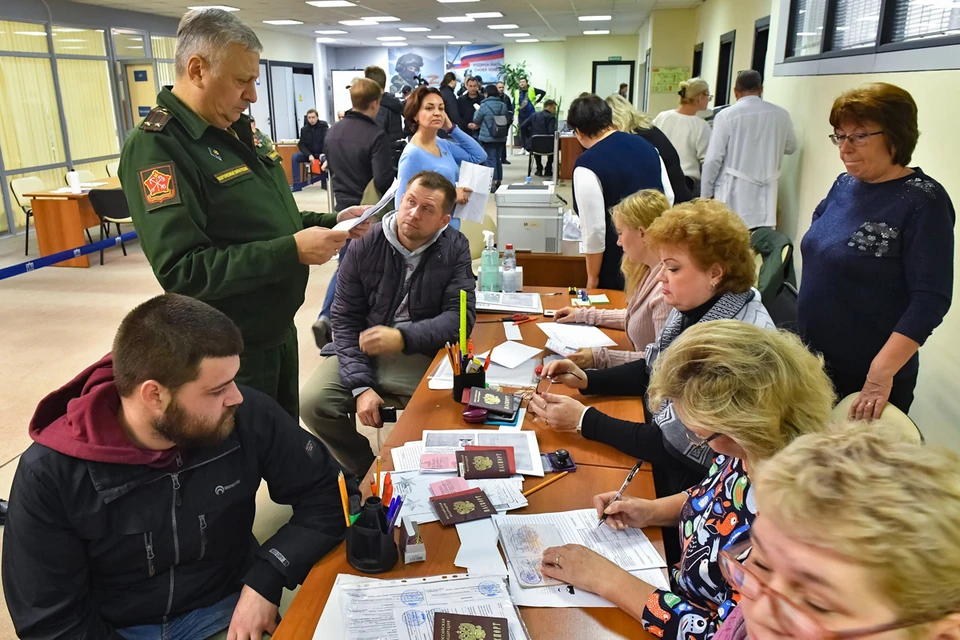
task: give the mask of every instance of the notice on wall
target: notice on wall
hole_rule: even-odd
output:
[[[146,70],[134,70],[133,74],[135,82],[148,82],[147,72]]]
[[[650,85],[650,93],[675,93],[679,91],[681,82],[690,78],[690,67],[656,67],[651,70]]]

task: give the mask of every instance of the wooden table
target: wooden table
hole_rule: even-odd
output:
[[[572,180],[575,162],[584,149],[575,136],[561,136],[559,146],[560,150],[559,177],[560,180]]]
[[[23,194],[32,199],[32,209],[41,257],[82,246],[86,244],[84,230],[93,227],[99,227],[100,221],[89,201],[89,191],[84,191],[79,194],[46,191]],[[89,256],[83,255],[52,265],[59,267],[89,267]],[[120,188],[119,178],[112,177],[96,181],[107,183],[101,188]]]
[[[529,497],[528,507],[510,513],[536,513],[592,507],[592,497],[600,492],[617,488],[636,460],[607,446],[586,440],[575,432],[555,432],[528,413],[522,429],[536,431],[540,449],[543,453],[565,447],[578,465],[577,471]],[[615,608],[525,608],[520,611],[533,639],[549,638],[557,640],[592,638],[651,638],[634,619]],[[450,390],[430,390],[425,377],[381,450],[384,471],[394,468],[390,452],[408,441],[421,439],[423,430],[472,428],[462,421],[463,404],[453,401]],[[277,640],[308,638],[312,636],[338,573],[358,574],[346,561],[344,543],[316,564],[300,589],[273,638]],[[437,523],[428,523],[420,528],[427,548],[427,562],[406,565],[400,563],[390,572],[377,576],[384,578],[417,577],[464,572],[452,564],[460,545],[455,527],[443,528]],[[581,401],[616,417],[640,419],[643,411],[640,398],[580,397]],[[477,352],[482,352],[506,340],[501,322],[479,322],[471,333]],[[635,478],[627,493],[641,497],[653,498],[655,494],[651,475],[646,466]],[[547,336],[532,323],[520,325],[524,344],[543,347]],[[541,297],[545,309],[557,309],[569,303],[569,295],[564,287],[561,294]],[[625,305],[623,292],[605,290],[611,304],[603,307],[619,308]],[[663,554],[661,530],[655,527],[644,531],[658,549]],[[628,346],[624,331],[604,330],[622,349]],[[524,286],[526,292],[553,293],[561,289]],[[540,484],[544,479],[532,477],[524,481],[524,489]],[[505,314],[478,314],[478,320],[495,320]],[[555,384],[550,393],[578,393]],[[360,485],[367,491],[373,473],[369,472]],[[439,353],[430,367],[431,372],[445,357]]]
[[[292,186],[294,185],[294,176],[292,172],[292,160],[294,153],[298,152],[300,148],[295,144],[280,144],[278,143],[274,145],[282,159],[282,165],[285,173],[288,179],[288,183]],[[297,176],[298,180],[299,182],[299,176]]]
[[[586,287],[587,279],[585,256],[581,255],[569,255],[518,251],[516,255],[518,267],[523,267],[523,282],[525,286],[552,287],[565,287],[574,286],[580,288]]]

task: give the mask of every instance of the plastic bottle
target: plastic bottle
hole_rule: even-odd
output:
[[[529,185],[532,184],[532,178],[531,176],[527,176],[525,180],[525,184]]]
[[[508,243],[504,252],[501,263],[502,268],[502,291],[506,293],[512,293],[516,292],[516,254],[514,250],[513,245]]]
[[[486,229],[483,233],[485,241],[485,248],[481,255],[481,291],[487,291],[496,292],[500,291],[500,275],[499,271],[500,261],[499,253],[494,246],[494,233]]]

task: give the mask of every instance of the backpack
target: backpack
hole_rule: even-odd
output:
[[[502,115],[494,115],[494,120],[495,126],[493,136],[496,139],[508,138],[510,129],[510,124],[506,116]]]

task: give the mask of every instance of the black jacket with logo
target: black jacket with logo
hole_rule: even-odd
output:
[[[308,123],[301,128],[298,146],[299,151],[305,156],[313,155],[317,159],[324,151],[324,145],[325,139],[329,126],[326,121],[318,120],[316,124],[312,125]]]
[[[345,526],[337,480],[340,468],[324,446],[300,427],[269,397],[248,387],[240,387],[244,399],[236,412],[234,432],[218,447],[179,453],[171,465],[161,468],[84,460],[35,443],[23,454],[13,483],[3,541],[2,577],[7,604],[19,638],[121,639],[115,629],[146,624],[158,624],[196,609],[211,606],[247,585],[277,605],[283,587],[292,588],[303,581],[314,564],[343,540]],[[261,546],[252,535],[256,494],[263,478],[274,501],[294,507],[291,520]]]

